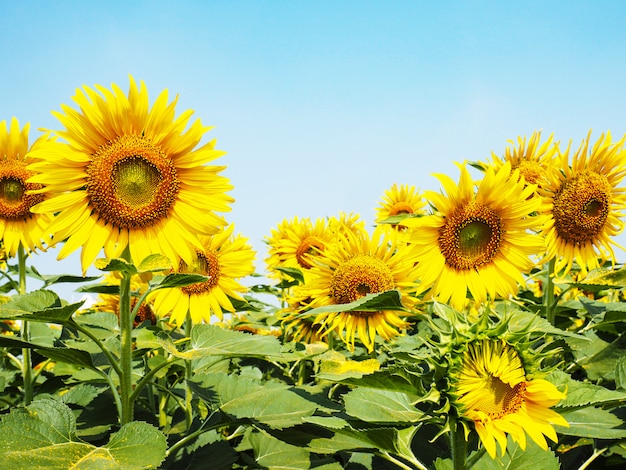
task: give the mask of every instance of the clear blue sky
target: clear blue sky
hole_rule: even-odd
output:
[[[356,211],[370,224],[374,222],[374,209],[384,191],[396,182],[438,191],[440,185],[431,173],[446,173],[457,180],[456,161],[485,159],[504,150],[507,141],[540,129],[565,143],[572,138],[576,147],[591,128],[594,139],[608,129],[619,139],[626,131],[626,1],[276,1],[1,1],[3,25],[0,31],[2,74],[0,92],[0,120],[17,117],[21,124],[31,122],[31,142],[38,136],[38,127],[57,129],[61,126],[51,113],[70,101],[77,87],[116,84],[127,91],[129,74],[145,82],[153,99],[166,87],[172,96],[180,94],[178,112],[194,108],[196,117],[216,128],[208,134],[228,154],[220,159],[235,188],[233,211],[225,215],[258,249],[257,270],[264,271],[265,247],[261,240],[283,219],[297,216],[315,218]],[[53,253],[34,262],[43,273],[81,273],[76,256],[58,264]]]

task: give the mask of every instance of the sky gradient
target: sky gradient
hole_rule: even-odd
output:
[[[0,90],[0,121],[17,117],[22,125],[31,122],[31,142],[40,135],[39,128],[60,129],[60,124],[50,112],[65,104],[75,107],[71,99],[78,87],[115,84],[128,91],[129,75],[146,83],[152,100],[166,87],[172,99],[179,94],[177,114],[192,108],[204,124],[215,126],[205,139],[217,138],[217,147],[228,153],[219,159],[234,187],[232,212],[224,215],[258,250],[257,271],[264,272],[265,245],[262,241],[279,222],[294,216],[316,218],[354,212],[371,225],[381,196],[393,184],[411,184],[421,189],[440,190],[433,173],[445,173],[458,181],[456,162],[488,159],[492,151],[501,155],[508,142],[540,130],[566,145],[571,138],[575,149],[591,128],[593,141],[609,129],[616,140],[626,132],[625,3],[617,1],[432,2],[420,1],[147,1],[109,1],[2,1],[2,86]],[[32,261],[43,274],[81,274],[77,254],[59,263],[53,250]]]

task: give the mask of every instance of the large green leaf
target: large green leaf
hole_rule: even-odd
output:
[[[51,399],[37,400],[24,409],[14,409],[0,420],[0,458],[5,468],[18,469],[44,468],[49,470],[62,469],[88,469],[101,468],[125,470],[148,468],[157,468],[164,458],[166,450],[166,438],[159,430],[149,424],[141,422],[132,422],[122,427],[117,433],[113,434],[108,444],[102,447],[96,447],[77,438],[75,418],[70,408],[60,402]]]
[[[391,391],[359,387],[351,391],[344,396],[345,408],[347,413],[351,416],[367,422],[378,423],[415,423],[424,419],[424,414],[415,407],[416,399],[403,392]]]
[[[626,392],[611,390],[601,386],[590,383],[573,380],[568,374],[562,371],[555,370],[545,378],[555,385],[561,390],[566,390],[566,398],[559,402],[558,406],[564,408],[579,407],[612,403],[626,402]]]
[[[33,292],[17,296],[7,302],[0,305],[0,319],[11,319],[47,309],[59,305],[59,298],[54,292],[47,290],[38,290]]]
[[[210,356],[245,357],[266,357],[271,356],[280,357],[282,348],[278,339],[272,336],[255,335],[224,329],[217,326],[204,324],[194,326],[191,333],[190,347],[183,351],[179,351],[173,343],[170,337],[163,333],[158,336],[159,341],[164,349],[175,356],[185,359],[195,359]]]
[[[598,439],[621,439],[626,438],[626,430],[625,423],[614,414],[607,410],[600,408],[589,406],[590,407],[579,408],[571,410],[561,410],[560,415],[569,422],[569,427],[555,426],[556,431],[560,434],[583,437],[588,437]]]
[[[617,363],[620,358],[623,357],[626,349],[626,335],[621,335],[611,342],[605,341],[599,337],[594,332],[590,331],[585,335],[590,341],[582,341],[575,339],[568,339],[567,341],[576,356],[576,361],[586,372],[590,381],[613,381]]]
[[[288,444],[262,432],[254,432],[249,434],[248,440],[254,451],[256,463],[262,468],[291,470],[310,469],[310,453],[307,449]]]
[[[278,429],[297,425],[303,423],[303,418],[312,415],[318,407],[315,403],[305,398],[294,389],[284,384],[272,382],[263,382],[243,377],[218,373],[220,374],[208,374],[197,377],[189,385],[192,390],[212,407],[219,408],[222,412],[239,419],[259,422]]]
[[[303,313],[300,316],[306,317],[335,312],[363,311],[370,312],[375,312],[389,310],[408,312],[410,311],[402,305],[400,292],[396,290],[391,290],[382,293],[368,294],[354,302],[343,304],[335,304],[316,308]]]

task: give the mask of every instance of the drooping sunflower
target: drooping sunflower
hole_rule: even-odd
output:
[[[411,294],[416,290],[416,275],[415,260],[406,244],[401,242],[388,231],[376,228],[371,235],[366,231],[359,234],[348,232],[334,244],[327,247],[320,256],[318,263],[311,267],[309,280],[294,291],[294,297],[301,300],[299,314],[320,306],[347,304],[358,300],[366,295],[395,290],[399,291],[404,306],[408,308],[415,306],[416,300]],[[407,328],[410,324],[401,312],[391,310],[371,311],[343,311],[327,313],[315,317],[314,324],[319,326],[315,333],[325,336],[334,332],[339,335],[349,348],[353,349],[357,338],[371,352],[374,348],[376,335],[387,341],[399,335],[401,330]]]
[[[625,136],[618,142],[613,142],[610,133],[601,136],[590,150],[591,131],[574,154],[570,166],[569,159],[570,144],[565,152],[559,154],[559,162],[558,169],[548,173],[548,182],[541,191],[544,201],[541,210],[549,216],[543,231],[547,246],[546,259],[555,259],[555,271],[566,273],[572,268],[573,262],[577,263],[583,275],[590,269],[598,268],[602,262],[615,259],[613,246],[621,247],[611,238],[622,232],[624,227],[623,217],[626,206],[626,189],[619,186],[626,174],[626,152],[624,148]]]
[[[497,171],[492,167],[487,168],[477,190],[465,165],[460,165],[461,174],[458,186],[447,175],[437,175],[447,194],[426,191],[425,196],[436,211],[423,217],[404,219],[401,224],[412,228],[408,238],[409,242],[416,251],[415,256],[419,261],[416,278],[420,278],[420,292],[428,291],[427,298],[433,298],[460,310],[466,306],[468,291],[476,302],[484,302],[488,299],[502,298],[517,293],[518,284],[524,283],[523,273],[528,272],[534,264],[530,257],[541,254],[543,247],[543,239],[531,231],[541,228],[541,216],[529,216],[539,209],[540,199],[534,196],[536,186],[526,184],[523,178],[519,178],[519,170],[511,171],[511,166],[509,161]]]
[[[29,179],[34,176],[35,172],[27,168],[31,160],[27,152],[35,150],[48,139],[45,135],[35,141],[30,149],[28,144],[29,122],[21,130],[17,118],[12,118],[10,128],[5,121],[0,122],[0,238],[3,244],[3,250],[9,257],[15,257],[20,243],[26,251],[32,251],[36,249],[44,249],[51,241],[45,230],[52,219],[51,214],[33,214],[30,209],[45,199],[44,194],[30,194],[29,191],[43,189],[43,184],[30,182]]]
[[[403,185],[393,184],[391,188],[387,189],[384,193],[378,205],[375,209],[376,215],[376,221],[378,224],[391,217],[401,215],[423,215],[426,213],[425,208],[426,202],[415,186],[406,184]],[[403,227],[396,224],[385,224],[394,227]]]
[[[188,312],[193,323],[210,322],[212,314],[222,320],[224,310],[234,313],[235,309],[230,299],[242,300],[241,293],[247,292],[247,287],[241,284],[239,280],[253,273],[255,253],[248,241],[248,239],[240,234],[234,235],[234,225],[230,224],[221,232],[212,236],[200,237],[203,246],[202,250],[196,253],[195,262],[190,266],[185,260],[180,259],[177,272],[181,273],[200,274],[210,277],[205,281],[178,288],[165,288],[153,291],[147,298],[153,303],[157,317],[170,316],[170,322],[180,326],[184,324]]]
[[[569,426],[567,422],[561,415],[550,409],[565,397],[553,384],[543,379],[527,379],[522,359],[516,348],[501,339],[493,338],[486,338],[473,341],[468,344],[456,369],[451,372],[452,388],[455,397],[455,403],[462,417],[473,422],[476,431],[482,443],[491,457],[495,458],[497,453],[496,442],[503,456],[507,446],[507,433],[523,450],[526,446],[526,434],[543,449],[547,451],[547,444],[544,435],[556,443],[557,437],[553,425]]]
[[[193,110],[175,117],[176,99],[168,104],[168,91],[164,89],[150,109],[147,89],[142,81],[139,86],[130,76],[130,88],[127,96],[114,84],[111,91],[101,86],[80,88],[73,98],[80,110],[62,105],[63,113],[53,113],[66,128],[55,133],[64,141],[49,142],[29,152],[34,161],[28,168],[39,173],[28,181],[47,185],[31,193],[50,195],[48,199],[31,208],[37,214],[52,213],[58,214],[48,228],[56,241],[66,240],[57,257],[62,259],[80,247],[83,273],[91,265],[102,249],[107,258],[119,257],[128,246],[133,262],[139,263],[149,255],[159,253],[168,257],[174,262],[180,257],[190,264],[194,263],[195,251],[203,247],[198,237],[216,233],[227,222],[216,213],[229,211],[232,198],[225,193],[233,188],[226,177],[218,175],[226,167],[207,164],[225,153],[215,149],[215,140],[198,147],[202,137],[209,129],[197,119],[187,128]]]
[[[553,135],[550,135],[547,140],[541,143],[541,131],[534,131],[529,139],[519,136],[516,147],[513,141],[509,141],[510,146],[506,147],[503,158],[492,152],[492,163],[496,170],[500,169],[506,162],[510,162],[512,169],[519,169],[520,175],[524,177],[526,183],[540,186],[544,183],[547,173],[553,168],[554,164],[555,156],[558,150],[558,143],[553,142]]]

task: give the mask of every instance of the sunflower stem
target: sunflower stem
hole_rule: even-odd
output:
[[[134,415],[134,402],[132,398],[132,338],[133,320],[131,312],[130,294],[131,276],[129,272],[123,271],[120,284],[119,315],[121,334],[120,369],[119,379],[120,385],[121,409],[120,424],[123,425],[132,422]],[[127,246],[122,255],[122,258],[131,263],[130,251]]]
[[[549,262],[546,274],[546,281],[544,290],[543,295],[543,301],[545,312],[546,318],[549,323],[554,326],[555,324],[555,313],[554,308],[555,304],[554,299],[554,274],[555,268],[556,258],[552,258]]]
[[[192,424],[193,419],[192,410],[192,392],[189,386],[189,382],[192,378],[193,374],[191,359],[185,361],[185,412],[187,429],[190,429]],[[190,312],[188,310],[185,320],[185,334],[189,339],[191,336],[192,325],[193,326]]]
[[[33,390],[32,365],[32,357],[30,348],[23,348],[22,353],[22,370],[24,397],[24,404],[28,405],[32,402],[34,393]],[[18,276],[19,278],[17,291],[20,296],[26,293],[26,272],[25,251],[21,241],[18,248]],[[21,329],[21,339],[25,342],[30,342],[30,326],[28,321],[23,319]]]
[[[467,443],[465,438],[463,426],[455,420],[451,421],[450,442],[451,455],[453,462],[453,470],[465,470],[467,467],[466,457],[467,459]]]

